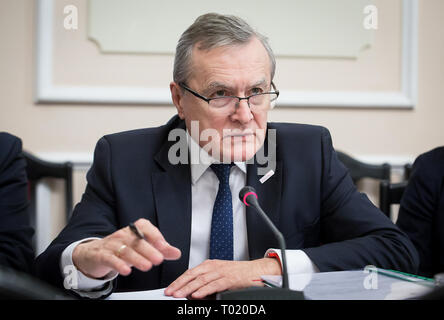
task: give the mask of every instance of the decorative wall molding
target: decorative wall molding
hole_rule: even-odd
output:
[[[162,3],[161,10],[153,10],[153,1],[141,0],[88,0],[87,25],[87,35],[97,46],[101,53],[142,54],[161,54],[174,55],[177,43],[177,38],[198,15],[209,12],[229,13],[240,16],[264,33],[271,41],[274,53],[279,57],[303,57],[331,59],[356,59],[364,49],[372,46],[376,30],[371,27],[378,23],[376,17],[369,19],[368,15],[374,0],[275,0],[271,11],[268,1],[246,0],[228,0],[220,1],[193,0],[192,8],[187,1],[167,1]],[[123,5],[125,6],[125,14],[121,14]],[[348,39],[338,42],[338,38]],[[362,27],[365,21],[367,28]]]
[[[88,170],[92,164],[93,160],[93,154],[85,152],[86,153],[66,152],[67,153],[59,152],[37,152],[36,156],[46,161],[59,162],[71,161],[74,165],[74,170]],[[385,162],[389,163],[392,167],[397,168],[397,167],[401,168],[407,163],[412,163],[415,159],[416,155],[406,155],[402,156],[396,155],[384,155],[350,155],[353,157],[362,162],[373,164],[381,164]]]
[[[122,87],[97,87],[75,86],[62,86],[54,84],[52,75],[53,47],[54,0],[38,0],[37,4],[36,35],[36,69],[35,102],[39,103],[120,104],[167,105],[172,105],[169,88]],[[402,45],[401,90],[397,92],[377,92],[334,91],[330,92],[320,91],[290,91],[282,90],[278,103],[278,107],[342,107],[365,108],[414,108],[417,101],[417,39],[418,17],[418,0],[403,0],[402,7]]]
[[[66,161],[72,162],[75,170],[88,170],[92,164],[93,160],[93,153],[81,152],[36,152],[36,156],[46,161],[55,162],[68,162]]]

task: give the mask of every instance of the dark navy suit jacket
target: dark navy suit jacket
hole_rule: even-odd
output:
[[[32,268],[34,259],[34,251],[32,245],[33,230],[30,226],[28,207],[29,208],[27,179],[26,172],[26,162],[22,155],[22,144],[20,139],[2,131],[0,134],[0,265],[17,270],[25,272],[32,272]]]
[[[397,224],[410,238],[418,251],[420,259],[419,274],[430,277],[437,273],[444,272],[444,147],[439,147],[420,155],[414,162],[412,173],[407,187],[402,198],[398,217]]]
[[[415,273],[418,262],[417,252],[409,239],[362,194],[357,191],[346,169],[337,159],[328,130],[322,127],[297,124],[269,123],[268,128],[277,130],[276,141],[276,166],[274,175],[262,185],[259,180],[257,163],[247,165],[247,184],[255,188],[259,196],[260,205],[284,235],[288,249],[303,249],[321,271],[330,271],[362,268],[368,264]],[[87,176],[88,185],[80,203],[76,206],[69,224],[37,260],[37,269],[39,276],[60,287],[63,281],[59,266],[61,253],[72,242],[88,237],[103,237],[140,218],[146,218],[159,228],[165,239],[183,252],[178,261],[167,261],[145,273],[135,270],[128,277],[117,277],[116,291],[153,289],[167,286],[187,269],[189,260],[191,224],[191,185],[190,166],[186,164],[172,165],[168,160],[168,151],[175,141],[168,141],[168,133],[174,128],[185,128],[185,123],[175,116],[164,126],[109,135],[100,139],[96,147],[93,164]],[[256,213],[248,207],[246,212],[249,254],[251,259],[262,258],[267,249],[278,246],[272,233]]]

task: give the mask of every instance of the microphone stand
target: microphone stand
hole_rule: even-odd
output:
[[[246,198],[251,197],[251,201],[248,201],[250,206],[254,208],[265,221],[268,226],[270,227],[277,239],[281,250],[282,262],[282,288],[272,287],[250,287],[245,289],[231,290],[219,293],[215,296],[217,300],[305,300],[304,295],[302,291],[297,291],[289,289],[286,255],[285,251],[286,247],[284,237],[261,208],[258,203],[257,198],[249,196]]]

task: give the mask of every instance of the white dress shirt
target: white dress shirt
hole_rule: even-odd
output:
[[[216,161],[200,148],[195,141],[188,136],[191,151],[196,150],[200,150],[200,161],[197,163],[191,163],[192,200],[191,239],[189,264],[189,268],[193,268],[209,258],[210,238],[213,209],[219,186],[219,179],[210,167]],[[246,185],[246,163],[237,161],[230,171],[229,183],[232,196],[233,218],[233,259],[238,261],[243,260],[249,260],[247,235],[246,228],[246,209],[237,196],[242,188]],[[193,154],[191,159],[195,159]]]
[[[189,268],[193,268],[209,258],[210,236],[213,207],[218,191],[219,181],[216,175],[209,166],[216,161],[212,158],[188,135],[191,156],[191,160],[192,204],[191,235],[189,262]],[[249,260],[246,219],[246,210],[245,206],[238,197],[239,192],[246,184],[246,162],[235,162],[235,166],[231,167],[229,182],[232,195],[233,215],[233,256],[236,261]],[[107,294],[112,288],[112,280],[118,276],[117,272],[110,273],[103,280],[91,279],[76,269],[78,273],[77,289],[72,289],[81,295],[93,298]],[[288,273],[309,273],[318,272],[317,268],[302,250],[286,250]],[[72,260],[72,253],[76,245],[91,238],[81,240],[70,245],[63,251],[60,265],[62,273],[66,266],[74,267]],[[270,252],[276,253],[282,262],[280,250],[270,249],[263,254],[267,257]],[[200,161],[195,161],[197,149]]]

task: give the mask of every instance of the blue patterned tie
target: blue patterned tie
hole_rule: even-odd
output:
[[[232,197],[229,182],[230,169],[233,164],[214,164],[210,166],[217,176],[219,180],[219,187],[213,209],[213,214],[212,218],[210,242],[210,259],[233,260],[233,220]]]

